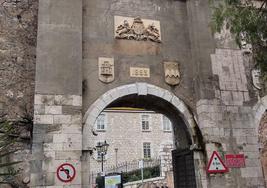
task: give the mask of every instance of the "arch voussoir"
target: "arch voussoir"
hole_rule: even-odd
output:
[[[109,104],[118,99],[125,96],[134,94],[141,95],[149,95],[157,97],[162,99],[172,104],[180,113],[187,127],[189,133],[192,140],[193,136],[195,136],[195,131],[196,123],[194,120],[193,116],[187,107],[185,103],[172,93],[170,91],[161,88],[157,86],[145,83],[137,83],[133,84],[125,85],[114,88],[108,91],[101,96],[90,106],[85,115],[83,119],[84,123],[83,132],[83,148],[88,150],[89,144],[88,146],[90,136],[88,135],[91,131],[98,116]]]

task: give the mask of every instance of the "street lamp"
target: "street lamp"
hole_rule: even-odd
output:
[[[106,140],[103,142],[98,142],[96,147],[97,153],[101,155],[101,171],[103,175],[103,159],[105,154],[106,156],[109,144],[106,142]]]

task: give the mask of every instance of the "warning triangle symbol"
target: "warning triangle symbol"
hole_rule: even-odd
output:
[[[221,173],[228,172],[228,168],[226,167],[218,153],[215,151],[213,152],[208,164],[207,171],[209,173]]]

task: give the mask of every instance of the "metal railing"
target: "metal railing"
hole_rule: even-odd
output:
[[[139,169],[139,161],[141,160],[135,160],[131,161],[128,161],[120,163],[116,166],[114,165],[106,166],[104,169],[104,173],[107,174],[118,172],[119,173],[124,173],[133,171]],[[162,165],[160,159],[150,159],[148,160],[144,160],[144,166],[142,167],[146,168],[158,166]],[[89,178],[92,185],[93,184],[94,184],[97,177],[100,176],[101,172],[100,168],[98,171],[92,172],[91,173]]]

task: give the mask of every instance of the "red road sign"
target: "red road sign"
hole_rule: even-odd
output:
[[[75,178],[76,172],[76,171],[73,165],[68,163],[65,163],[61,165],[57,168],[57,176],[60,181],[65,182],[65,183],[70,182]]]
[[[240,168],[245,167],[245,158],[244,154],[238,154],[236,155],[232,154],[229,154],[225,155],[225,163],[227,167],[232,168]]]
[[[223,173],[228,172],[228,168],[226,167],[218,153],[215,151],[213,152],[208,164],[207,171],[209,173]]]

